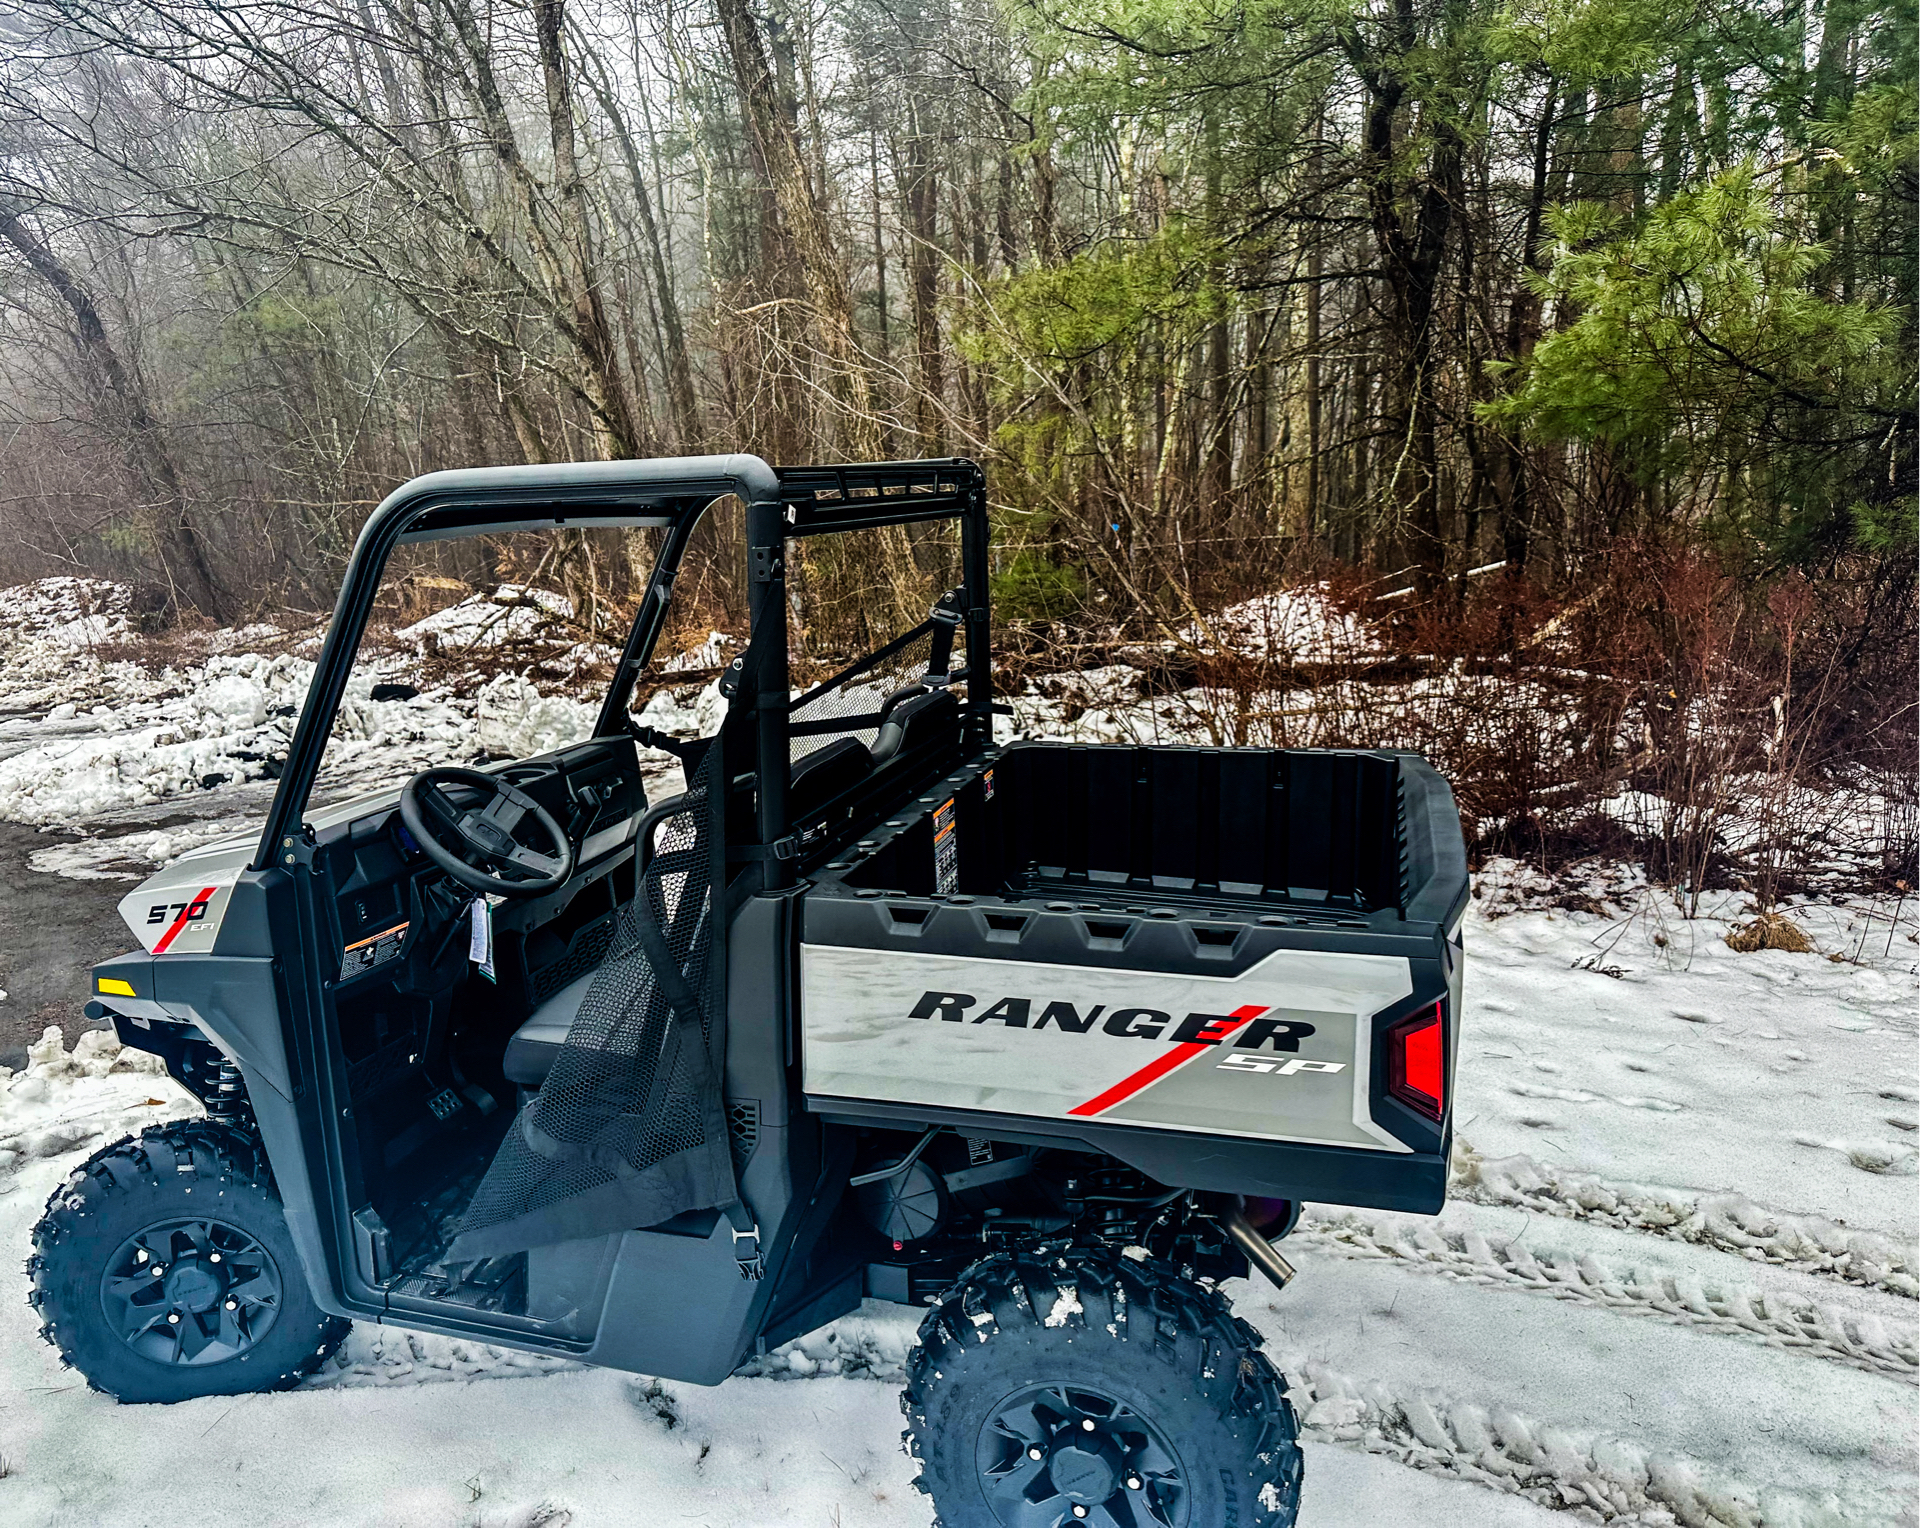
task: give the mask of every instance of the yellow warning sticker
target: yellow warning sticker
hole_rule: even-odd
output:
[[[958,889],[955,798],[949,798],[936,809],[933,817],[934,833],[936,890],[942,894],[952,893]]]

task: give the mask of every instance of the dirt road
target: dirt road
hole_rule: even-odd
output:
[[[58,1025],[70,1041],[90,1025],[80,1010],[88,998],[87,973],[94,962],[133,947],[135,942],[114,909],[131,882],[76,880],[32,870],[29,855],[58,841],[53,837],[16,824],[0,822],[0,992],[0,1065],[23,1066],[26,1045],[50,1025]]]

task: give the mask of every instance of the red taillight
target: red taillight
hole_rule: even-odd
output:
[[[1438,1123],[1445,1109],[1445,1083],[1444,1030],[1441,1003],[1435,1003],[1432,1007],[1399,1022],[1387,1031],[1388,1093],[1429,1119]]]

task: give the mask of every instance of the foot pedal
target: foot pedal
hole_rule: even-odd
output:
[[[428,1100],[429,1109],[437,1120],[444,1122],[463,1107],[462,1098],[451,1088],[444,1088]]]

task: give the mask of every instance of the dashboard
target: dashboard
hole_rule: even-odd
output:
[[[468,953],[460,922],[475,897],[427,860],[390,804],[320,832],[315,866],[332,885],[342,1000],[357,989],[389,982],[424,994],[458,982]],[[575,850],[575,872],[566,884],[545,896],[497,904],[493,922],[518,957],[515,976],[527,978],[537,1002],[542,970],[572,952],[574,925],[607,917],[622,900],[619,871],[630,864],[632,832],[647,803],[634,742],[625,738],[595,740],[500,766],[494,771],[540,803],[562,826]],[[448,786],[448,794],[458,800],[459,786]]]

